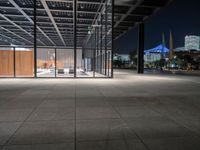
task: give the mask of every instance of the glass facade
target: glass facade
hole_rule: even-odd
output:
[[[82,48],[82,49],[77,50],[77,52],[82,51],[82,59],[80,67],[77,71],[77,76],[80,77],[112,77],[112,70],[111,66],[112,66],[111,62],[112,48],[112,43],[113,45],[112,39],[113,29],[112,31],[113,15],[113,10],[112,12],[113,2],[109,0],[104,2],[104,4],[99,11],[98,15],[95,16],[96,20],[91,20],[92,22],[92,26],[90,26],[88,31],[87,33],[88,35],[86,40]],[[79,9],[84,8],[84,6],[80,4]],[[81,44],[81,42],[78,38],[78,43]],[[78,62],[81,59],[77,59]],[[81,34],[78,33],[79,37]],[[79,14],[79,12],[77,16],[81,15]]]
[[[4,0],[0,2],[2,9],[0,13],[0,77],[57,77],[61,78],[66,77],[113,77],[112,64],[113,32],[113,0],[107,0],[103,1],[97,0],[63,0],[59,1],[55,0],[22,0]]]
[[[57,77],[74,77],[74,50],[72,49],[57,49],[56,52],[56,73]]]
[[[37,51],[37,76],[40,77],[55,77],[55,49],[50,49],[38,48]]]
[[[186,36],[185,39],[185,49],[186,51],[193,50],[200,50],[200,36],[190,35],[188,36]]]

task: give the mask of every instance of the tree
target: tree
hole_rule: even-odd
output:
[[[114,67],[117,68],[121,68],[122,64],[122,61],[118,59],[116,60],[114,60]]]
[[[137,51],[130,51],[129,53],[129,57],[130,61],[134,63],[135,64],[137,64]]]

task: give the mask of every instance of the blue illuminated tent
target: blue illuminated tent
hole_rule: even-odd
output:
[[[166,47],[164,46],[163,48],[162,44],[158,45],[157,47],[147,50],[144,51],[145,54],[152,53],[163,53],[161,52],[165,53],[169,52],[169,49]]]

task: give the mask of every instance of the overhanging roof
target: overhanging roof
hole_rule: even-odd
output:
[[[73,46],[73,0],[37,0],[37,44],[40,46]],[[0,45],[10,45],[10,43],[17,45],[33,45],[33,41],[34,36],[33,31],[34,18],[33,13],[33,4],[34,0],[0,0]],[[126,32],[131,28],[135,27],[139,23],[143,21],[160,9],[167,5],[171,0],[115,0],[114,13],[114,39]],[[78,46],[82,45],[88,34],[88,28],[91,27],[101,10],[104,5],[105,0],[77,0],[77,10],[78,8],[77,17],[77,42]]]
[[[119,37],[125,33],[132,28],[136,26],[137,26],[137,24],[142,22],[150,17],[173,1],[174,0],[115,0],[114,26],[114,37],[115,39]]]

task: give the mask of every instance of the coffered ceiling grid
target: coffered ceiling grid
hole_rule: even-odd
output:
[[[73,6],[73,0],[37,0],[37,44],[40,46],[58,46],[69,47],[73,46]],[[33,45],[33,36],[34,38],[33,29],[34,12],[33,10],[34,0],[0,0],[0,45],[10,45],[11,43],[14,45]],[[114,37],[115,39],[119,37],[125,33],[130,29],[134,27],[139,23],[151,16],[160,9],[166,6],[166,5],[173,0],[115,0],[114,9]],[[94,22],[94,20],[100,13],[99,9],[105,2],[105,0],[77,0],[77,42],[78,46],[82,45],[86,39],[88,35],[88,31],[91,27]]]

